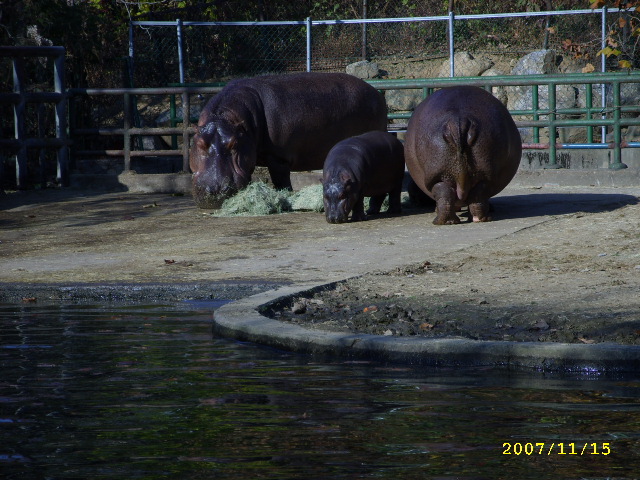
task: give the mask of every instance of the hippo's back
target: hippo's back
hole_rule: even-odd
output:
[[[292,170],[320,169],[329,150],[341,140],[373,130],[386,131],[387,121],[386,103],[381,93],[361,79],[348,74],[307,72],[298,74],[258,77],[244,81],[246,85],[250,85],[260,97],[264,112],[265,128],[265,141],[262,146],[277,157],[288,159]]]

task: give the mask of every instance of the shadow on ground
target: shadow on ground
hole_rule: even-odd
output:
[[[592,213],[612,211],[628,205],[634,205],[638,203],[638,198],[632,195],[622,194],[596,193],[539,193],[541,194],[518,195],[494,197],[491,201],[494,209],[494,220],[504,220],[518,218],[542,217],[548,215],[562,215],[583,212],[588,212]]]

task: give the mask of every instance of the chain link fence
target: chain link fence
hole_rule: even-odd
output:
[[[598,71],[602,69],[597,52],[603,48],[603,31],[609,31],[608,24],[617,21],[617,11],[604,16],[599,11],[579,10],[571,12],[555,12],[551,15],[535,12],[496,15],[456,14],[452,21],[445,15],[426,17],[371,18],[378,10],[372,9],[367,21],[350,19],[329,21],[325,20],[303,20],[283,22],[190,22],[189,21],[132,22],[130,51],[133,69],[129,76],[135,87],[152,87],[181,82],[191,83],[222,82],[235,77],[302,71],[309,69],[316,71],[344,71],[348,64],[365,59],[380,63],[388,78],[402,78],[422,75],[433,76],[439,71],[425,72],[424,68],[414,75],[406,65],[415,65],[419,61],[446,61],[450,54],[449,25],[453,23],[453,45],[455,51],[495,57],[508,70],[509,63],[530,52],[542,49],[553,49],[559,54],[585,64],[590,61]],[[410,12],[423,13],[415,9],[406,9]]]

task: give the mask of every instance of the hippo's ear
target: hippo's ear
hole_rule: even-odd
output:
[[[205,140],[202,136],[198,135],[195,140],[196,147],[199,149],[204,150],[208,150],[210,145],[210,143]]]
[[[341,171],[339,176],[340,180],[340,183],[346,188],[350,188],[353,184],[354,182],[351,175],[347,172],[345,171]]]

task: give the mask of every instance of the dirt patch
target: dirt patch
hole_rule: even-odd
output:
[[[161,194],[90,194],[64,190],[23,192],[0,196],[0,299],[60,299],[37,286],[57,284],[65,298],[84,294],[76,285],[91,285],[88,295],[105,290],[110,298],[129,298],[139,285],[154,284],[155,299],[170,298],[171,287],[182,286],[189,298],[231,299],[281,286],[341,281],[337,287],[307,299],[298,299],[297,314],[289,307],[279,312],[279,318],[316,328],[399,336],[452,337],[520,341],[640,344],[640,208],[637,189],[540,187],[507,189],[494,199],[494,223],[433,226],[433,210],[406,211],[400,216],[381,215],[364,222],[328,225],[322,213],[304,212],[254,217],[218,217],[195,207],[190,197]],[[236,292],[229,290],[234,283],[243,287]]]
[[[484,340],[585,343],[615,342],[621,344],[640,345],[640,205],[629,205],[615,211],[595,213],[580,212],[558,218],[486,243],[388,272],[372,273],[340,283],[334,288],[323,291],[309,298],[297,298],[285,309],[271,313],[273,317],[319,329],[381,335],[434,337],[460,337]]]

